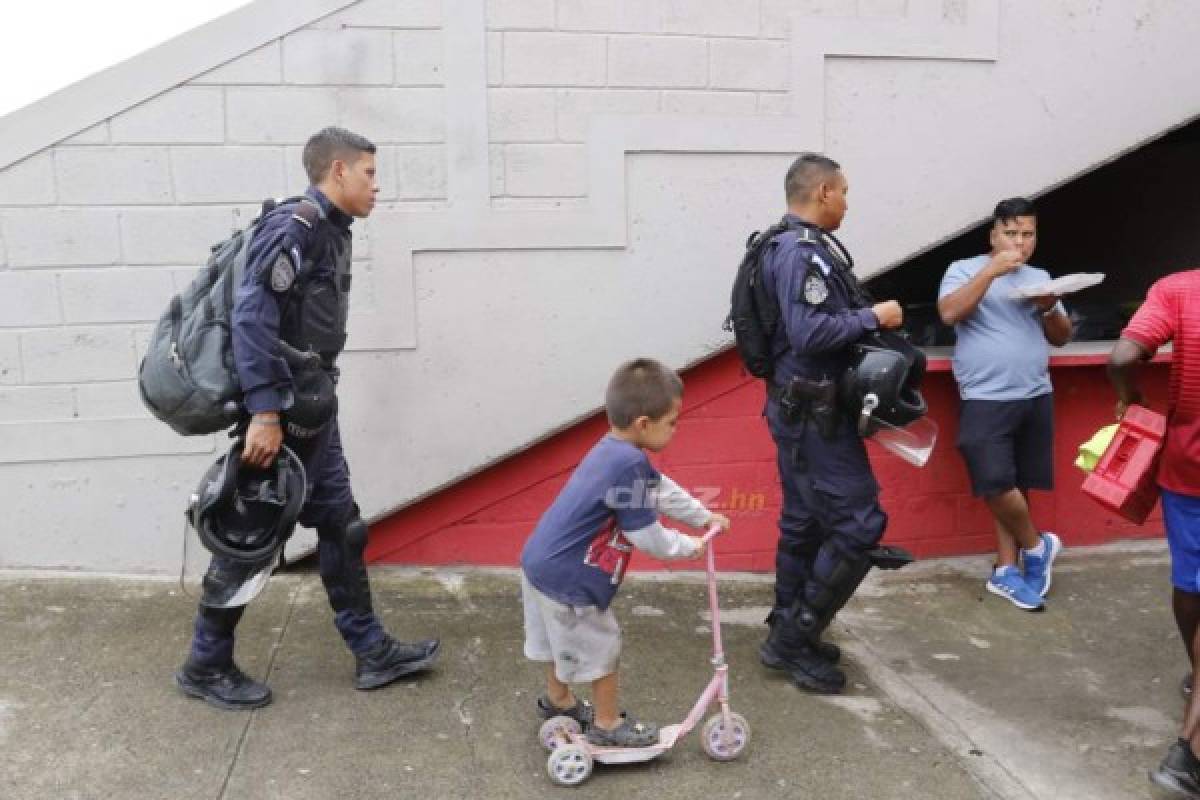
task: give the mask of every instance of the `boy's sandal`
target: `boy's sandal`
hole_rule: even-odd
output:
[[[624,717],[618,726],[610,731],[592,725],[586,733],[589,743],[601,747],[648,747],[657,744],[659,740],[658,728],[651,724],[646,724]]]
[[[585,731],[592,723],[594,718],[594,708],[589,701],[577,698],[575,703],[572,707],[564,709],[559,708],[553,704],[547,695],[541,695],[537,701],[538,713],[544,719],[549,719],[556,716],[566,716],[578,722]]]

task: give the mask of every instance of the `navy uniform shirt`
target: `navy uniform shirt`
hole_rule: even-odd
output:
[[[835,378],[848,366],[850,346],[863,337],[864,333],[878,329],[878,320],[873,311],[854,295],[854,278],[848,275],[850,267],[836,255],[834,248],[818,236],[816,226],[784,231],[774,237],[764,253],[763,269],[780,305],[781,322],[774,341],[775,370],[774,383],[785,387],[793,376],[814,379]],[[790,213],[787,218],[793,225],[802,222]]]
[[[235,297],[232,318],[232,338],[234,359],[247,410],[251,413],[282,410],[291,404],[292,377],[279,349],[281,304],[291,285],[284,286],[287,276],[287,264],[276,267],[281,255],[290,263],[293,277],[298,274],[306,260],[324,256],[316,250],[323,244],[321,234],[294,215],[290,206],[272,211],[263,218],[250,245],[245,274]],[[335,207],[321,191],[310,185],[305,194],[321,206],[329,223],[347,233],[354,219]]]

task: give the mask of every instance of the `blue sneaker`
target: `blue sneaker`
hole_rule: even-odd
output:
[[[1020,609],[1030,611],[1041,611],[1044,607],[1041,596],[1031,589],[1016,567],[1007,566],[994,573],[987,582],[986,587],[988,591],[1007,599]]]
[[[1041,597],[1045,597],[1050,589],[1053,563],[1063,546],[1059,537],[1053,533],[1041,533],[1040,537],[1045,546],[1045,554],[1039,557],[1031,555],[1028,551],[1022,551],[1022,557],[1024,569],[1024,579],[1028,586]]]

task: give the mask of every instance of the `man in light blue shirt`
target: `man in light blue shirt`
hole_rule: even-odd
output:
[[[1041,610],[1051,582],[1052,563],[1063,546],[1057,535],[1038,531],[1031,518],[1027,496],[1028,489],[1053,489],[1053,394],[1048,372],[1049,345],[1061,346],[1070,340],[1073,326],[1057,297],[1013,298],[1017,288],[1050,280],[1047,271],[1027,264],[1036,246],[1037,220],[1033,204],[1025,198],[1011,198],[996,205],[989,235],[991,253],[952,263],[942,279],[937,307],[943,323],[954,326],[957,338],[952,368],[962,396],[958,441],[976,496],[984,498],[996,524],[998,547],[996,566],[986,588],[1029,612]]]

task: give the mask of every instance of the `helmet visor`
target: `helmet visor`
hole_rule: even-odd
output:
[[[890,453],[919,468],[925,466],[931,456],[938,437],[938,426],[930,417],[924,416],[902,427],[897,427],[877,418],[873,420],[876,430],[869,440],[874,442]]]

